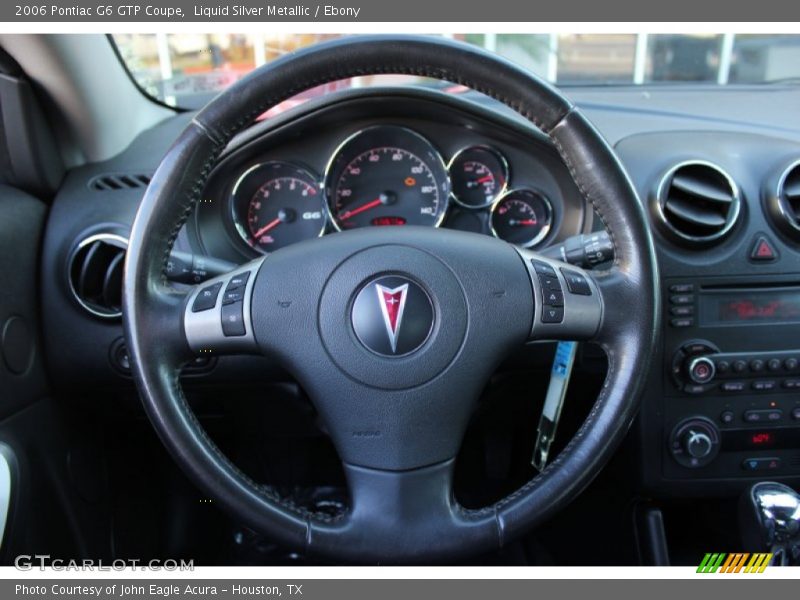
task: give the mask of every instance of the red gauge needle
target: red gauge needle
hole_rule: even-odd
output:
[[[520,220],[515,223],[518,226],[533,226],[537,225],[537,221],[534,219],[529,219],[525,220]]]
[[[270,222],[260,229],[254,234],[254,238],[258,239],[259,238],[282,222],[280,218],[276,218]]]
[[[347,220],[356,215],[376,207],[382,204],[383,202],[381,198],[377,198],[359,207],[345,212],[339,215],[339,220]]]
[[[476,180],[477,183],[484,183],[492,181],[495,178],[491,175],[487,175]]]

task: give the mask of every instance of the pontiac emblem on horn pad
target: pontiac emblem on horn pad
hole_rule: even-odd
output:
[[[433,328],[434,312],[430,298],[423,288],[413,281],[401,276],[386,276],[374,280],[363,287],[357,296],[352,309],[352,324],[359,341],[375,353],[387,356],[401,356],[411,353],[424,344]]]

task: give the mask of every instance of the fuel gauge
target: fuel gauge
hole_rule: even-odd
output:
[[[452,158],[449,168],[453,197],[458,203],[467,208],[477,209],[486,207],[490,205],[505,192],[509,174],[507,162],[502,155],[489,147],[481,146],[471,146],[460,151]]]
[[[552,222],[552,209],[549,201],[544,195],[529,189],[521,189],[508,192],[495,203],[491,210],[490,226],[495,236],[508,242],[526,248],[530,248],[535,246],[545,239],[550,230]]]

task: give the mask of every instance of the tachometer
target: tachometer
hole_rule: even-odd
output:
[[[248,169],[239,179],[233,189],[232,207],[235,227],[244,241],[259,252],[270,252],[299,241],[320,236],[325,229],[325,206],[317,179],[309,171],[285,162],[275,161],[260,164]]]
[[[543,195],[530,189],[521,189],[508,192],[495,203],[491,210],[490,225],[494,235],[506,241],[527,248],[532,248],[544,240],[551,228],[552,210],[549,200]]]
[[[423,225],[438,226],[444,218],[450,190],[450,184],[446,168],[440,155],[426,139],[411,130],[397,126],[376,126],[364,130],[352,136],[339,148],[328,167],[325,185],[329,208],[334,226],[341,230],[370,226]]]

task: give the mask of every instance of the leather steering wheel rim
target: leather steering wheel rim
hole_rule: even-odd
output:
[[[257,531],[303,551],[355,562],[413,562],[453,560],[461,555],[493,550],[548,517],[584,489],[615,450],[633,421],[656,341],[660,316],[660,294],[654,246],[642,205],[620,162],[600,134],[561,93],[531,73],[480,49],[445,39],[405,36],[344,38],[292,53],[249,74],[202,108],[166,154],[144,196],[130,236],[124,278],[124,324],[134,377],[148,417],[173,458],[195,483],[233,516]],[[174,240],[200,197],[206,179],[229,140],[274,105],[312,87],[337,80],[372,74],[412,74],[465,85],[508,105],[547,134],[569,170],[579,190],[601,218],[613,241],[616,257],[610,271],[588,275],[603,300],[602,316],[591,338],[603,347],[608,357],[608,376],[588,417],[569,444],[541,474],[500,502],[477,511],[457,507],[446,479],[452,471],[452,459],[406,469],[401,456],[381,471],[348,462],[347,475],[350,486],[363,484],[364,496],[351,516],[332,517],[309,512],[249,479],[221,453],[193,415],[179,383],[180,368],[192,355],[183,318],[188,296],[168,283],[164,272]],[[376,233],[326,235],[377,248]],[[423,232],[411,232],[405,240],[412,246],[416,239],[435,255],[436,241]],[[262,263],[280,271],[282,257],[293,253],[280,251]],[[512,262],[511,255],[493,241],[486,249]],[[254,290],[269,293],[259,272]],[[425,522],[424,513],[431,506],[436,515]],[[253,316],[256,338],[264,331]],[[459,243],[462,237],[446,233]]]

